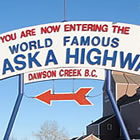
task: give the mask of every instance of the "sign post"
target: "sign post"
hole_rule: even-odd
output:
[[[18,95],[14,108],[10,119],[9,122],[5,135],[3,140],[9,140],[9,137],[11,133],[13,127],[17,114],[18,111],[21,103],[24,92],[24,74],[20,74],[19,77],[19,91]]]
[[[111,70],[106,70],[106,81],[107,85],[106,86],[107,94],[111,103],[115,114],[119,123],[123,133],[126,140],[130,140],[130,138],[127,130],[124,123],[118,108],[113,96],[111,89]]]

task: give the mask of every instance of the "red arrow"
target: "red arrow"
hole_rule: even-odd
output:
[[[64,100],[62,101],[67,100],[75,100],[78,104],[83,105],[92,105],[92,103],[87,100],[89,99],[86,99],[85,95],[93,88],[80,88],[76,93],[72,93],[58,94],[51,94],[51,90],[49,90],[35,97],[35,98],[48,104],[52,104],[51,103],[52,100],[57,101]]]

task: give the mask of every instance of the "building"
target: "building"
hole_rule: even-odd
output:
[[[121,98],[119,103],[123,105],[120,106],[120,111],[122,116],[124,120],[124,122],[126,125],[128,132],[131,137],[131,138],[135,139],[139,139],[140,137],[140,115],[139,111],[140,107],[140,88],[138,88],[136,94],[132,97],[124,96]],[[122,137],[122,134],[121,135]]]
[[[70,139],[73,140],[101,140],[92,134],[89,135],[85,135],[80,137]]]
[[[112,89],[113,95],[116,101],[125,124],[131,139],[140,139],[140,111],[139,113],[140,107],[140,76],[130,74],[126,73],[118,72],[113,72],[112,75]],[[92,123],[87,126],[87,135],[93,134],[94,135],[102,140],[113,140],[124,139],[117,120],[113,111],[112,106],[106,92],[106,82],[104,83],[103,94],[104,94],[103,99],[103,117],[96,121]]]
[[[114,139],[119,138],[120,131],[119,129],[119,125],[117,121],[115,116],[113,115],[108,116],[102,117],[102,118],[87,126],[87,135],[88,135],[92,134],[96,136],[102,140],[116,140]]]

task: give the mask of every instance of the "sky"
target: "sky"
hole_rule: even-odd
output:
[[[53,80],[24,85],[24,95],[15,123],[11,135],[15,137],[19,140],[21,140],[24,138],[28,138],[28,140],[35,140],[35,137],[33,137],[33,133],[37,132],[43,123],[48,120],[53,120],[57,121],[60,127],[65,129],[70,137],[80,136],[86,133],[86,126],[92,122],[98,119],[102,116],[102,89],[104,81],[98,80],[78,80]],[[60,22],[64,21],[64,0],[26,0],[22,1],[16,0],[6,0],[4,1],[0,0],[0,34],[6,32],[13,30],[31,26],[50,23],[55,22]],[[140,0],[105,0],[66,0],[66,21],[106,21],[126,23],[140,25]],[[44,91],[54,87],[56,92],[71,92],[81,87],[95,87],[90,94],[91,96],[100,95],[89,99],[95,106],[78,106],[74,101],[66,102],[53,102],[51,107],[34,99],[28,98],[26,96],[36,96]],[[10,116],[18,94],[18,76],[14,76],[0,81],[0,138],[2,139],[4,136]]]

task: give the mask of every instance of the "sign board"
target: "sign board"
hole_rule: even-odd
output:
[[[75,22],[61,22],[41,25],[29,27],[13,31],[6,33],[0,35],[0,79],[2,79],[19,74],[24,73],[28,76],[36,71],[47,72],[51,69],[52,70],[60,72],[61,70],[65,72],[65,69],[84,69],[80,71],[85,71],[86,68],[95,70],[98,69],[108,69],[131,73],[140,75],[140,27],[136,25],[132,25],[128,24],[120,23],[88,21],[77,21]],[[60,78],[62,76],[58,75],[56,77]],[[29,80],[30,82],[29,78],[25,78],[28,79],[27,84]]]
[[[105,78],[105,73],[103,69],[99,69],[85,68],[81,67],[83,68],[72,68],[68,67],[70,68],[60,68],[48,69],[37,71],[26,73],[24,75],[24,81],[25,85],[27,83],[39,82],[39,81],[60,79],[93,79],[104,80]]]
[[[88,93],[89,92],[93,89],[91,88],[80,88],[74,93],[61,93],[57,94],[59,93],[52,94],[52,90],[48,90],[43,93],[40,94],[35,97],[34,98],[50,105],[51,105],[51,101],[67,101],[65,100],[70,101],[72,100],[75,101],[80,105],[93,105],[86,97],[86,96]]]

